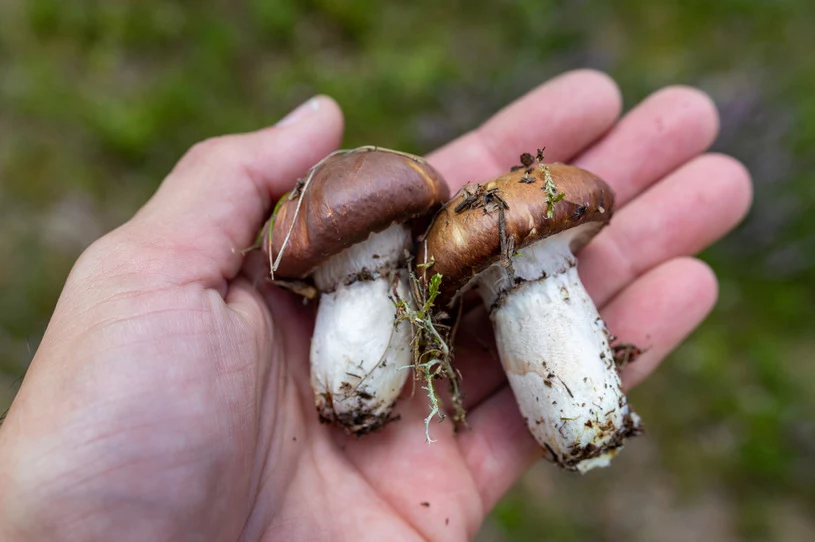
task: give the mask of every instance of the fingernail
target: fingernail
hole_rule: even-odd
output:
[[[319,109],[319,100],[315,97],[303,103],[288,114],[275,125],[279,127],[289,126],[300,121]]]

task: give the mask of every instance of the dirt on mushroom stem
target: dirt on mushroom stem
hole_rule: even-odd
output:
[[[607,465],[628,437],[638,434],[640,427],[639,417],[630,410],[613,359],[606,327],[579,279],[575,258],[569,248],[571,238],[582,233],[570,230],[523,248],[523,255],[513,257],[513,272],[509,273],[505,265],[495,264],[477,277],[478,287],[493,322],[499,355],[529,430],[545,450],[548,458],[566,469],[584,472],[594,467]]]
[[[330,258],[318,268],[314,275],[314,281],[321,293],[310,354],[312,388],[315,394],[315,404],[322,421],[336,423],[351,433],[361,435],[376,431],[394,419],[391,412],[410,372],[404,369],[410,365],[412,332],[410,325],[399,320],[395,296],[402,298],[409,296],[405,252],[411,245],[410,231],[405,225],[394,225],[384,231],[371,235],[368,240],[357,244]]]

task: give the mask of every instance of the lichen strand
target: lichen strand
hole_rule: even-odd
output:
[[[347,433],[360,437],[380,430],[389,423],[400,420],[398,415],[392,415],[392,405],[388,405],[386,401],[378,401],[370,402],[373,396],[364,392],[359,393],[360,397],[368,400],[364,403],[360,402],[355,408],[338,412],[334,408],[332,394],[328,391],[317,396],[316,407],[320,422],[326,424],[336,424],[345,429]]]
[[[425,419],[426,442],[434,442],[430,436],[429,423],[437,416],[441,422],[446,416],[444,406],[436,391],[435,380],[445,377],[448,381],[451,400],[453,407],[454,430],[466,425],[466,412],[463,406],[463,396],[460,389],[461,374],[452,365],[453,353],[451,347],[455,334],[455,325],[451,326],[441,322],[449,317],[446,313],[435,310],[434,303],[440,291],[440,287],[443,277],[439,274],[432,275],[429,279],[421,280],[411,270],[410,275],[410,301],[399,297],[395,292],[398,321],[407,320],[411,324],[414,336],[413,343],[413,361],[412,366],[417,380],[422,381],[430,403],[428,415]],[[433,263],[424,263],[417,266],[424,270]]]

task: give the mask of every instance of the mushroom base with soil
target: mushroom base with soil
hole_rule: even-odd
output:
[[[596,224],[585,224],[524,247],[522,254],[511,257],[511,267],[504,262],[493,265],[475,278],[483,301],[490,311],[500,358],[528,429],[545,451],[549,459],[564,468],[584,473],[592,468],[606,466],[622,447],[626,437],[640,433],[640,418],[630,410],[615,366],[607,328],[580,280],[572,247],[575,240],[597,229]]]

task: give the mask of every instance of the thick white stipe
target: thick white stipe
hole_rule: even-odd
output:
[[[554,461],[567,468],[584,472],[596,467],[606,466],[621,448],[625,437],[637,431],[640,419],[629,410],[608,342],[608,331],[578,276],[575,258],[570,249],[571,240],[582,232],[576,228],[524,248],[521,255],[513,258],[514,276],[528,281],[517,285],[505,268],[494,266],[479,276],[479,289],[486,305],[495,307],[491,314],[500,357],[522,414],[531,433]]]
[[[410,246],[410,231],[402,225],[395,225],[329,259],[315,273],[315,282],[322,291],[311,348],[311,380],[318,411],[323,419],[337,422],[353,433],[362,433],[376,429],[386,422],[410,372],[406,367],[412,363],[411,328],[407,321],[395,326],[396,310],[393,289],[395,285],[400,298],[409,303],[408,276],[406,269],[397,269],[405,249]],[[363,270],[374,279],[354,280]]]

